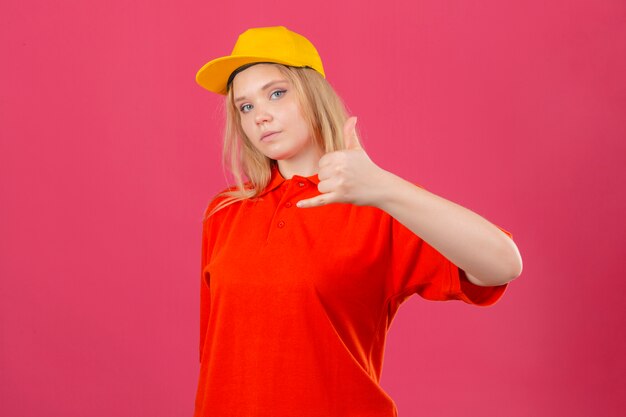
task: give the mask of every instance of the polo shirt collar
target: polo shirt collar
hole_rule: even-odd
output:
[[[272,191],[288,180],[283,177],[278,168],[278,164],[272,164],[271,171],[271,177],[270,181],[266,187],[261,193],[260,195],[262,195]],[[316,185],[320,183],[317,173],[313,175],[308,177],[298,176],[300,175],[294,175],[290,180],[306,180]]]

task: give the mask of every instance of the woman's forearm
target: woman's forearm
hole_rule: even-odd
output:
[[[383,171],[383,175],[376,191],[375,206],[385,211],[421,238],[460,268],[464,270],[470,281],[476,285],[489,286],[501,285],[514,279],[520,275],[522,270],[522,259],[516,244],[502,231],[496,226],[472,211],[421,188],[387,171]]]

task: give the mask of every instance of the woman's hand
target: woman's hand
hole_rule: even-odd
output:
[[[320,157],[318,176],[319,180],[318,189],[321,194],[315,197],[299,201],[296,205],[303,208],[314,207],[334,203],[349,203],[357,205],[364,205],[377,206],[380,200],[388,172],[382,169],[373,163],[361,146],[355,131],[357,117],[349,117],[344,126],[344,138],[346,145],[346,150],[330,152]]]

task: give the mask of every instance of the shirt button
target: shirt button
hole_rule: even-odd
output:
[[[278,223],[278,227],[281,228],[283,228],[285,226],[285,222],[283,221],[279,221]]]
[[[288,208],[292,206],[292,203],[290,202],[286,202],[285,204],[285,208],[286,207]]]
[[[300,182],[297,184],[301,187],[304,187],[305,186],[304,182]]]

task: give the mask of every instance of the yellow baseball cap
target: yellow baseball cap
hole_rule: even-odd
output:
[[[227,94],[227,85],[230,75],[241,66],[252,63],[269,62],[298,67],[309,67],[317,71],[325,77],[322,61],[314,45],[307,39],[301,35],[290,30],[283,26],[252,28],[240,34],[232,52],[230,55],[214,59],[205,64],[196,74],[196,82],[205,89],[223,95]]]

